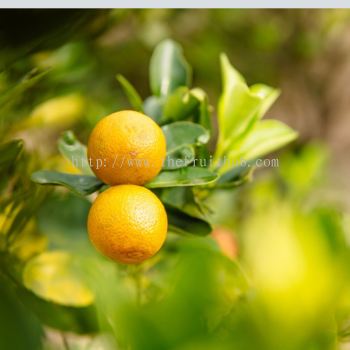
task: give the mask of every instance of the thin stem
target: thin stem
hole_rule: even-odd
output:
[[[62,331],[61,334],[61,335],[63,343],[65,350],[70,350],[70,348],[69,343],[66,337]]]

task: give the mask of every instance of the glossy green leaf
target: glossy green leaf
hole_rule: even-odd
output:
[[[167,156],[163,168],[166,169],[175,169],[184,167],[193,162],[195,158],[195,151],[193,146],[202,145],[207,143],[209,139],[209,133],[206,129],[199,125],[191,122],[182,121],[166,125],[162,127],[163,132],[166,138],[167,148]]]
[[[192,187],[170,187],[168,188],[163,188],[160,193],[159,196],[163,203],[168,204],[181,210],[182,209],[183,210],[188,203],[193,202],[193,194]]]
[[[207,184],[213,181],[217,178],[216,174],[205,168],[194,167],[190,167],[182,168],[175,170],[164,170],[157,176],[152,180],[145,185],[146,187],[151,188],[173,187],[178,186],[191,186],[202,185]]]
[[[90,175],[94,175],[88,163],[87,150],[86,146],[79,142],[72,131],[67,131],[63,133],[58,142],[58,148],[61,154],[68,160],[77,168],[81,170],[83,174]]]
[[[182,49],[178,44],[171,40],[168,39],[161,42],[155,49],[150,62],[150,82],[152,93],[157,96],[167,96],[177,88],[181,86],[189,86],[191,79],[191,68],[183,56]]]
[[[220,176],[215,184],[215,186],[228,188],[231,187],[235,187],[243,184],[244,183],[249,180],[249,175],[251,174],[254,169],[254,164],[255,166],[256,159],[253,159],[253,160],[242,162],[242,164],[235,166]]]
[[[257,113],[261,102],[261,99],[256,95],[252,93],[243,78],[231,65],[226,55],[221,55],[221,64],[223,80],[223,92],[219,101],[218,112],[219,134],[217,153],[221,156],[230,146],[246,129]]]
[[[239,146],[242,141],[249,133],[255,125],[257,121],[261,119],[276,100],[280,94],[280,90],[271,87],[263,84],[256,84],[250,87],[250,92],[254,95],[260,98],[260,103],[256,113],[249,123],[245,128],[244,132],[239,136],[238,140],[234,140],[230,147],[231,149],[239,147]]]
[[[42,185],[56,185],[63,186],[67,188],[78,195],[85,196],[97,191],[105,184],[94,176],[82,175],[76,175],[51,171],[42,170],[33,173],[31,177],[32,181]]]
[[[221,174],[228,171],[241,160],[248,161],[255,158],[263,156],[281,147],[296,138],[296,134],[293,130],[282,123],[270,120],[265,122],[258,122],[275,101],[279,95],[279,90],[270,87],[262,84],[256,84],[249,88],[240,74],[233,68],[225,55],[222,55],[221,60],[224,88],[219,103],[218,119],[219,123],[219,135],[214,163]],[[223,159],[229,160],[224,164],[220,163]]]
[[[174,207],[167,204],[165,206],[167,212],[169,228],[170,231],[181,234],[191,234],[201,236],[205,236],[211,233],[212,229],[211,225],[206,221],[202,219],[195,217],[183,212],[177,208]]]
[[[155,122],[160,123],[162,117],[165,100],[163,97],[151,96],[144,101],[143,108],[144,113],[153,119]]]
[[[178,87],[172,94],[168,96],[164,105],[164,108],[161,120],[162,124],[167,123],[171,121],[177,121],[186,119],[193,115],[198,107],[200,102],[192,93],[187,87]]]
[[[257,112],[256,119],[261,119],[272,105],[276,101],[280,94],[280,90],[271,87],[263,84],[255,84],[250,87],[250,89],[251,93],[257,96],[261,99],[261,102],[259,108]]]
[[[231,160],[235,160],[242,159],[246,161],[264,156],[280,148],[296,139],[298,134],[295,131],[285,124],[279,121],[270,119],[271,120],[264,120],[257,123],[241,145],[239,151],[234,150],[230,152],[228,158]]]
[[[197,124],[191,122],[183,121],[169,124],[162,127],[163,132],[166,138],[167,146],[167,151],[170,152],[182,146],[189,145],[195,145],[206,144],[209,140],[210,135],[208,131],[203,127]]]
[[[195,158],[195,150],[193,146],[189,145],[185,145],[170,151],[172,152],[167,152],[166,158],[163,165],[163,169],[167,169],[168,170],[182,168],[187,166],[193,162]]]
[[[159,196],[163,203],[168,204],[175,207],[181,211],[193,216],[202,218],[203,217],[205,218],[209,212],[209,208],[205,204],[198,196],[195,192],[193,187],[170,187],[168,188],[163,188]]]
[[[121,85],[124,91],[124,92],[133,108],[138,111],[143,112],[143,103],[141,97],[131,83],[123,76],[119,74],[116,78]]]

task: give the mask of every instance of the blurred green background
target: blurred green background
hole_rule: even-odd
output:
[[[0,348],[9,349],[232,349],[246,350],[303,349],[346,349],[350,330],[349,233],[350,120],[348,116],[350,105],[348,82],[350,77],[350,10],[174,10],[168,9],[114,10],[0,10],[0,135],[3,142],[18,138],[24,139],[24,151],[1,146],[0,178]],[[154,46],[164,38],[171,38],[180,43],[194,73],[193,86],[204,88],[215,111],[221,88],[219,56],[224,51],[250,84],[261,82],[280,88],[283,93],[266,116],[282,120],[299,132],[300,140],[278,154],[279,168],[258,170],[250,182],[234,190],[223,190],[208,196],[206,204],[211,210],[210,220],[216,229],[208,238],[170,236],[165,247],[157,257],[138,268],[118,266],[100,257],[91,247],[86,235],[85,225],[89,202],[60,190],[40,189],[28,179],[31,172],[41,167],[70,172],[77,171],[57,153],[57,138],[70,127],[85,144],[92,128],[98,120],[111,112],[130,107],[115,77],[119,72],[128,78],[144,98],[150,95],[148,80],[149,61]],[[10,251],[4,242],[5,233],[17,237]]]

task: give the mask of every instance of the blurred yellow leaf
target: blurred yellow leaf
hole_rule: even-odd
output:
[[[52,98],[38,105],[32,112],[28,119],[26,119],[19,125],[19,129],[34,127],[47,126],[57,128],[68,128],[75,124],[82,116],[85,108],[85,100],[81,95],[73,93],[75,94]]]
[[[42,298],[61,304],[69,306],[81,307],[91,305],[94,299],[94,295],[90,290],[83,282],[81,277],[74,267],[74,259],[69,253],[61,251],[53,251],[43,253],[29,261],[25,267],[23,273],[23,280],[26,287]]]
[[[27,260],[37,254],[45,250],[47,246],[48,241],[47,237],[39,233],[35,220],[31,219],[28,223],[23,229],[16,237],[10,248],[10,252],[22,260]]]

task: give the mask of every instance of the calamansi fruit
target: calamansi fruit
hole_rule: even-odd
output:
[[[114,260],[119,262],[132,264],[139,263],[149,258],[159,251],[165,240],[167,231],[167,216],[162,203],[154,193],[144,187],[133,185],[121,185],[111,187],[105,191],[98,195],[90,210],[88,217],[88,231],[90,239],[95,247],[103,254]]]
[[[97,197],[90,210],[88,218],[88,230],[91,241],[98,250],[111,259],[124,263],[139,263],[153,256],[161,247],[166,237],[167,227],[167,216],[161,201],[148,189],[138,186],[146,183],[158,174],[162,167],[166,154],[166,144],[164,134],[158,125],[150,118],[143,114],[133,111],[121,111],[110,115],[102,119],[92,131],[88,145],[88,156],[90,165],[95,174],[103,181],[112,186]]]
[[[154,178],[161,170],[166,154],[166,143],[164,135],[160,127],[149,117],[139,112],[126,110],[114,113],[100,120],[91,133],[88,144],[88,157],[90,165],[94,173],[104,182],[110,185],[127,184],[131,184],[142,185]]]

